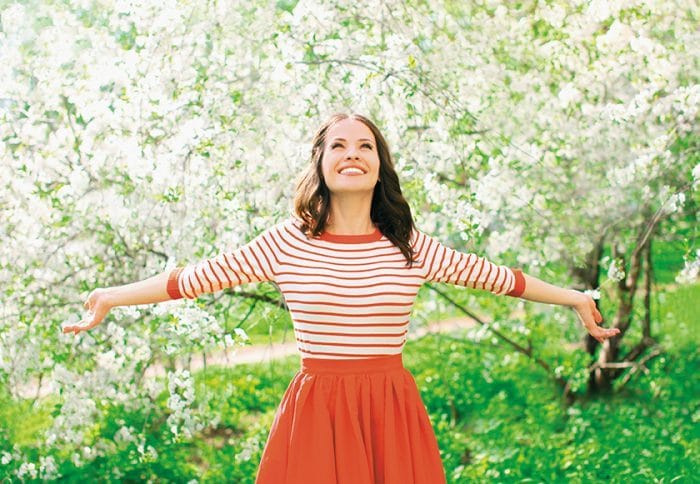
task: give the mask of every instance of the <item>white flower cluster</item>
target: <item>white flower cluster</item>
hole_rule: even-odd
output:
[[[63,401],[60,414],[55,417],[46,436],[47,444],[57,446],[63,444],[75,446],[84,443],[86,429],[101,416],[103,407],[113,404],[123,405],[129,408],[145,408],[157,392],[147,385],[138,389],[135,383],[137,372],[142,365],[150,359],[151,353],[146,340],[116,324],[110,322],[105,329],[107,340],[105,344],[106,348],[100,348],[94,357],[95,365],[93,370],[80,373],[70,370],[62,365],[56,365],[53,374],[53,380],[61,392]],[[78,462],[94,458],[109,450],[111,446],[98,441],[89,451],[75,457]],[[93,350],[95,346],[94,340],[88,345],[87,351]]]
[[[610,262],[607,273],[608,278],[616,282],[622,280],[625,276],[625,271],[623,266],[621,260],[615,259]]]
[[[158,458],[158,452],[153,446],[149,445],[145,445],[145,436],[141,436],[137,444],[137,450],[139,458],[139,462],[155,462]]]
[[[54,418],[51,429],[47,433],[46,442],[50,445],[60,442],[69,443],[76,446],[82,444],[86,428],[93,423],[97,413],[97,406],[94,399],[80,395],[88,392],[81,388],[78,375],[68,371],[58,364],[54,376],[58,385],[63,388],[64,403],[61,407],[61,413]],[[76,385],[69,385],[67,381],[76,382]]]
[[[520,334],[524,336],[527,336],[531,334],[531,329],[526,326],[522,320],[516,320],[514,321],[509,321],[507,325],[508,330],[512,331],[512,332]]]
[[[518,186],[518,180],[513,171],[504,168],[500,169],[496,168],[476,179],[472,180],[472,189],[474,190],[476,200],[483,206],[485,211],[491,211],[503,207],[504,201],[511,200],[511,196],[516,190]],[[513,199],[512,202],[520,206],[522,203]]]
[[[192,347],[193,341],[200,348],[213,347],[223,339],[224,330],[218,320],[191,300],[187,300],[184,304],[174,306],[171,313],[176,321],[172,324],[162,324],[155,333],[167,342],[163,349],[169,356]]]
[[[678,273],[675,279],[677,283],[682,284],[689,284],[693,283],[699,279],[700,275],[700,249],[696,250],[696,251],[693,259],[686,258],[683,269]]]
[[[121,426],[114,435],[113,439],[116,444],[121,445],[128,444],[134,442],[136,438],[134,434],[135,429],[130,426]]]
[[[237,462],[248,461],[252,458],[252,455],[260,450],[262,444],[259,439],[255,436],[254,436],[247,439],[242,443],[240,452],[236,454],[234,458]]]
[[[0,320],[0,375],[5,375],[8,383],[8,388],[14,388],[26,381],[26,375],[39,370],[44,370],[51,367],[52,362],[39,359],[36,355],[40,354],[41,342],[39,336],[30,325],[20,321]]]
[[[35,463],[25,461],[21,463],[19,468],[15,471],[15,475],[22,480],[31,479],[52,480],[60,477],[54,456],[40,456],[38,468]],[[18,461],[22,459],[22,456],[17,445],[15,443],[12,453],[4,451],[0,457],[0,464],[7,467],[13,460]]]
[[[50,480],[55,479],[59,476],[58,469],[57,465],[53,456],[40,456],[40,462],[39,466],[40,476],[43,480]]]
[[[669,214],[674,213],[682,209],[686,198],[685,193],[679,192],[680,193],[675,193],[670,196],[664,205],[664,211]]]
[[[8,465],[13,459],[13,455],[7,451],[3,451],[1,456],[0,457],[0,464],[4,465]]]
[[[24,478],[37,479],[38,472],[36,464],[28,462],[23,462],[20,466],[16,473],[17,477],[24,479]]]
[[[220,344],[217,349],[225,352],[228,358],[229,352],[235,354],[237,350],[237,347],[248,346],[250,340],[248,334],[241,328],[234,328],[234,334],[226,333],[223,337]]]
[[[489,234],[487,248],[486,250],[489,256],[495,258],[510,249],[516,248],[521,244],[523,235],[521,226],[511,227],[511,230],[498,230]]]
[[[195,399],[194,380],[188,370],[177,370],[173,372],[168,372],[168,389],[170,393],[167,403],[167,405],[171,412],[167,419],[167,424],[175,439],[179,439],[181,435],[187,438],[192,438],[196,432],[200,431],[204,426],[199,417],[194,413],[194,409],[191,407]]]

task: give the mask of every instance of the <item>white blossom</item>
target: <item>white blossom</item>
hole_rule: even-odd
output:
[[[666,203],[664,208],[667,213],[673,213],[679,210],[683,207],[685,200],[685,193],[679,192],[680,193],[675,193],[670,197]]]
[[[678,273],[675,279],[677,283],[682,284],[690,284],[698,280],[700,276],[700,249],[696,250],[693,260],[686,258],[683,269]]]
[[[38,475],[38,471],[35,463],[23,462],[20,466],[16,472],[17,477],[22,478],[28,477],[32,479],[36,479]]]
[[[580,91],[570,83],[568,83],[559,91],[558,97],[561,102],[563,106],[567,106],[572,103],[575,103],[581,100],[582,96]]]
[[[168,372],[168,389],[170,393],[167,404],[171,412],[167,419],[168,426],[176,439],[183,435],[187,438],[192,438],[196,432],[202,429],[204,425],[195,413],[192,407],[195,398],[194,385],[194,381],[188,370],[178,370],[173,372]]]
[[[610,265],[609,265],[607,274],[608,278],[616,282],[621,280],[625,277],[625,273],[624,269],[621,265],[621,261],[617,259],[611,261]]]
[[[245,341],[247,341],[250,339],[249,338],[246,332],[241,328],[238,327],[233,329],[237,337],[238,336],[241,340]]]
[[[40,477],[44,480],[51,480],[55,479],[59,477],[58,469],[57,465],[53,456],[40,456],[39,460],[40,462],[39,469]]]

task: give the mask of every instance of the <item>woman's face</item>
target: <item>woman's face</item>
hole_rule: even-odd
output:
[[[370,129],[363,122],[350,118],[346,118],[336,123],[327,131],[322,163],[322,173],[330,192],[334,194],[367,192],[371,196],[378,179],[380,163],[374,135]]]

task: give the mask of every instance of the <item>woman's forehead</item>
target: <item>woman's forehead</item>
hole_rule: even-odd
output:
[[[364,138],[374,141],[375,139],[373,134],[370,128],[362,122],[358,120],[350,118],[346,118],[332,125],[329,129],[327,135],[327,139],[341,138],[349,140]]]

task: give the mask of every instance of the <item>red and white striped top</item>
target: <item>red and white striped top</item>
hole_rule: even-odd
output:
[[[170,274],[167,289],[171,298],[196,298],[201,294],[251,282],[275,281],[284,296],[291,314],[298,348],[303,357],[347,359],[393,355],[401,352],[406,341],[411,310],[420,287],[426,281],[445,282],[488,291],[499,295],[520,296],[526,283],[520,270],[494,264],[474,254],[455,251],[417,229],[412,235],[411,244],[417,252],[417,261],[408,269],[404,255],[377,229],[369,235],[340,235],[323,232],[319,237],[309,238],[300,230],[300,222],[293,216],[262,233],[242,247],[196,264],[175,268]]]

